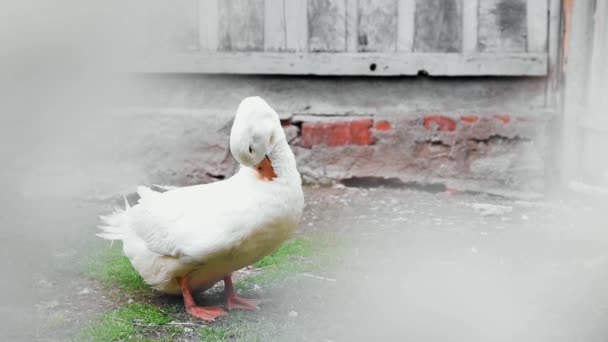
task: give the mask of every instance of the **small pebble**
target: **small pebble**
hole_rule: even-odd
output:
[[[40,310],[52,309],[57,307],[59,306],[59,302],[56,300],[52,300],[50,301],[43,301],[38,304],[36,304],[37,309]]]
[[[52,287],[53,285],[53,283],[46,280],[44,279],[40,279],[42,280],[39,280],[38,284],[44,287]]]
[[[292,318],[298,317],[298,313],[297,312],[292,310],[292,311],[289,312],[288,316]]]
[[[184,331],[182,332],[189,333],[193,332],[193,329],[188,327],[186,327],[182,330]]]

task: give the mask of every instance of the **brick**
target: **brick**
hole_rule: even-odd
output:
[[[335,146],[346,145],[350,143],[351,137],[350,126],[348,122],[330,122],[326,123],[321,123],[321,130],[323,133],[323,139],[319,143],[323,144],[323,143],[329,146]]]
[[[360,145],[368,145],[373,143],[372,133],[371,133],[370,129],[372,126],[372,119],[357,119],[359,120],[354,120],[350,122],[351,141],[350,142],[351,144]]]
[[[319,144],[323,140],[323,136],[324,132],[321,128],[322,123],[302,123],[301,140],[300,144],[305,147],[310,147],[314,145]]]
[[[493,111],[482,115],[475,111],[464,111],[457,114],[442,112],[427,112],[420,115],[410,115],[378,117],[373,121],[370,130],[379,137],[372,145],[329,147],[325,144],[326,130],[337,122],[361,119],[361,117],[309,117],[304,120],[294,118],[294,122],[302,122],[307,133],[295,140],[294,149],[299,165],[304,165],[303,178],[310,182],[326,182],[361,177],[373,177],[387,179],[397,179],[402,182],[439,183],[446,184],[442,191],[454,195],[474,191],[499,193],[504,190],[530,192],[543,191],[546,171],[544,160],[547,133],[548,118],[539,119],[531,114]],[[376,124],[386,117],[393,127],[387,133],[376,130]],[[318,143],[323,143],[312,150],[299,144],[308,139],[310,147],[313,131],[321,131],[315,134]],[[470,124],[460,118],[465,115],[477,115],[477,121]],[[504,124],[493,115],[509,114],[509,124]],[[520,117],[531,118],[535,121],[528,124],[518,122]],[[543,144],[532,144],[528,140],[538,137]],[[333,123],[331,125],[319,126],[319,122]],[[454,132],[449,132],[450,127],[455,127]],[[455,124],[443,117],[451,118]],[[441,128],[446,132],[436,132]]]
[[[456,128],[456,121],[449,117],[442,115],[424,115],[424,125],[425,129],[432,129],[440,131],[446,131],[453,132]]]
[[[506,124],[510,122],[510,115],[502,114],[498,114],[500,115],[494,115],[494,119],[495,118],[501,121]]]
[[[463,193],[461,191],[457,189],[452,187],[446,186],[445,192],[450,195],[458,195]]]
[[[375,123],[375,129],[381,131],[386,131],[391,129],[391,123],[385,120],[380,120]]]
[[[301,139],[300,144],[304,147],[310,147],[314,145],[341,146],[342,145],[368,145],[374,142],[370,129],[372,126],[372,119],[355,119],[357,120],[321,122],[303,122],[302,125]]]
[[[463,122],[470,123],[474,123],[478,121],[479,119],[480,118],[476,115],[461,115],[460,120]]]

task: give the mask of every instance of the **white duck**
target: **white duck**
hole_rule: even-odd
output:
[[[126,202],[126,208],[103,218],[104,225],[100,227],[103,231],[98,236],[110,240],[122,240],[124,253],[146,282],[155,289],[170,294],[182,294],[187,312],[204,320],[212,320],[227,313],[219,307],[204,307],[196,305],[191,294],[192,290],[203,291],[223,279],[225,286],[226,308],[256,309],[257,301],[237,297],[232,286],[231,272],[252,264],[269,253],[289,237],[301,218],[303,207],[303,195],[300,175],[297,170],[295,158],[287,142],[277,114],[261,97],[248,97],[241,102],[237,110],[230,137],[230,150],[241,166],[240,170],[231,178],[213,183],[174,189],[163,193],[156,192],[146,187],[139,187],[137,191],[141,198],[132,208]]]

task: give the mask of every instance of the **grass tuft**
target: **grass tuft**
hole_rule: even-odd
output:
[[[299,272],[304,272],[313,268],[313,262],[309,259],[314,253],[316,249],[312,241],[304,238],[296,237],[285,242],[270,254],[266,256],[252,266],[264,269],[262,273],[251,275],[244,279],[237,281],[235,286],[240,289],[247,290],[259,285],[266,287],[273,286],[280,286],[292,275]]]
[[[138,290],[148,288],[140,275],[135,270],[132,266],[128,258],[122,254],[121,243],[115,243],[112,247],[104,248],[98,253],[88,259],[85,268],[88,275],[107,285],[115,285],[124,290]]]
[[[170,319],[167,315],[175,316],[183,313],[183,306],[168,303],[162,306],[162,311],[152,305],[132,303],[103,314],[94,322],[84,327],[77,340],[90,341],[153,341],[170,341],[184,337],[184,328],[165,325]],[[281,287],[292,282],[297,282],[302,277],[294,277],[297,273],[312,272],[327,264],[336,251],[335,238],[311,239],[296,237],[285,242],[270,254],[252,265],[260,270],[246,278],[236,282],[237,288],[259,294],[260,286],[266,290]],[[141,302],[141,298],[148,298],[152,292],[133,268],[129,261],[122,253],[121,243],[105,248],[93,258],[87,259],[86,273],[119,293],[129,293],[129,297]],[[251,318],[254,313],[242,312],[231,312],[227,318],[197,331],[193,334],[200,334],[201,341],[217,342],[222,341],[245,342],[275,340],[276,333],[284,330],[286,322],[282,319],[280,323],[268,322],[261,323]]]
[[[133,303],[126,306],[118,309],[113,312],[112,316],[125,320],[130,321],[134,321],[138,320],[142,324],[148,324],[161,325],[169,322],[171,320],[168,316],[152,305],[146,304]]]
[[[310,255],[312,250],[312,245],[311,241],[306,239],[297,237],[286,241],[271,253],[252,265],[259,268],[277,265],[287,262],[289,258],[296,257],[305,257]]]
[[[201,342],[258,342],[260,341],[257,337],[253,336],[249,336],[252,332],[247,330],[250,328],[246,323],[240,321],[232,325],[243,325],[239,328],[222,326],[210,326],[199,330],[200,334],[200,338]]]
[[[227,340],[229,336],[228,328],[224,327],[215,327],[211,326],[200,330],[201,336],[201,341],[208,342],[222,342]]]
[[[146,304],[140,304],[134,303],[103,314],[94,322],[83,329],[80,336],[82,340],[91,341],[140,341],[145,340],[141,333],[148,326],[162,325],[170,321],[170,318],[153,306]]]
[[[168,327],[165,331],[170,334],[179,334],[183,332],[185,330],[181,327]]]

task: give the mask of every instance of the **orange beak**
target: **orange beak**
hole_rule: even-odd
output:
[[[271,162],[267,155],[260,163],[254,166],[254,168],[256,171],[260,180],[265,180],[269,181],[277,177],[276,173],[275,173]]]

